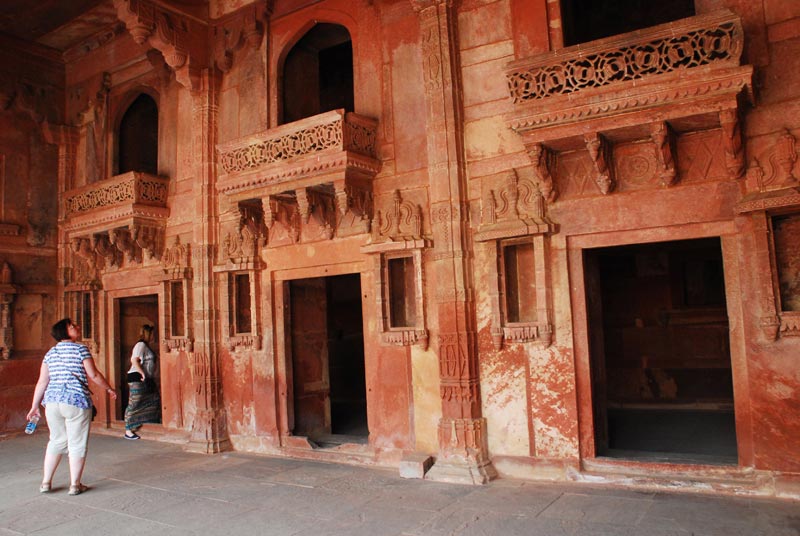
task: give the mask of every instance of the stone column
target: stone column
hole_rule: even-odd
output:
[[[65,288],[72,278],[69,253],[65,230],[66,210],[64,199],[65,192],[75,187],[76,160],[79,135],[77,128],[64,125],[52,125],[46,122],[42,126],[43,137],[47,143],[58,147],[58,168],[57,175],[58,213],[57,259],[58,269],[56,302],[60,304],[60,308],[63,317],[70,314],[64,296]]]
[[[193,195],[196,203],[193,231],[193,318],[195,339],[194,351],[190,353],[193,387],[197,410],[191,429],[191,438],[187,449],[195,452],[216,453],[230,449],[225,410],[223,405],[220,362],[219,305],[216,294],[213,268],[218,241],[217,230],[218,224],[216,182],[217,174],[215,153],[218,111],[219,74],[213,67],[202,70],[191,90],[194,174]]]
[[[411,0],[412,6],[419,13],[424,75],[427,125],[427,149],[431,204],[431,217],[434,239],[434,268],[437,284],[435,307],[439,326],[438,347],[442,408],[442,416],[439,426],[439,453],[436,463],[425,477],[435,480],[479,484],[485,483],[496,475],[487,455],[486,424],[481,414],[474,295],[470,263],[471,259],[468,236],[467,192],[463,132],[463,110],[457,32],[457,11],[454,0]]]

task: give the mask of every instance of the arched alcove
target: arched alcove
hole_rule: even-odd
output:
[[[294,46],[288,53],[284,62],[282,91],[283,89],[282,123],[288,123],[335,109],[343,108],[347,111],[354,112],[353,53],[352,43],[348,30],[340,25],[328,23],[318,23],[309,30]]]
[[[116,175],[132,171],[143,172],[156,175],[158,167],[158,108],[154,99],[143,92],[132,102],[123,115],[120,121],[117,136],[118,149],[117,156]]]

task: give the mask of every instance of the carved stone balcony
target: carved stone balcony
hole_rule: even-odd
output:
[[[159,258],[163,247],[163,235],[169,213],[167,203],[169,179],[138,172],[130,172],[65,192],[64,207],[65,228],[70,247],[76,259],[82,259],[72,268],[77,272],[82,272],[82,277],[93,279],[97,277],[97,270],[121,266],[124,258],[125,263],[137,263],[145,259]]]
[[[130,172],[65,192],[65,206],[66,230],[71,233],[86,234],[131,224],[141,219],[150,220],[165,220],[169,215],[167,200],[169,179],[138,172]]]
[[[368,232],[372,213],[372,180],[381,168],[376,156],[377,120],[338,109],[217,146],[222,172],[218,181],[218,189],[233,203],[260,200],[263,206],[264,222],[272,240],[267,240],[268,246],[296,242],[312,235],[325,238]],[[281,233],[273,232],[273,225],[281,226]],[[303,230],[310,224],[313,230]]]
[[[651,122],[668,122],[670,129],[679,132],[719,127],[738,128],[730,114],[736,111],[742,95],[750,96],[753,68],[739,65],[745,41],[741,20],[729,10],[689,18],[531,57],[510,64],[506,73],[511,97],[515,104],[514,111],[507,118],[510,127],[524,136],[526,144],[545,143],[549,149],[562,150],[575,149],[585,144],[584,133],[601,132],[613,142],[654,136]]]

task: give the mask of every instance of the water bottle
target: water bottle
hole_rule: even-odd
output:
[[[35,430],[39,421],[39,416],[34,415],[31,419],[27,424],[25,428],[25,433],[28,434],[32,434]]]

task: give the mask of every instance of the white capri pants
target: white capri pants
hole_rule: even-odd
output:
[[[92,409],[81,409],[71,405],[62,403],[48,403],[45,408],[45,412],[50,435],[47,450],[47,454],[67,454],[71,457],[86,457],[86,452],[92,414]]]

